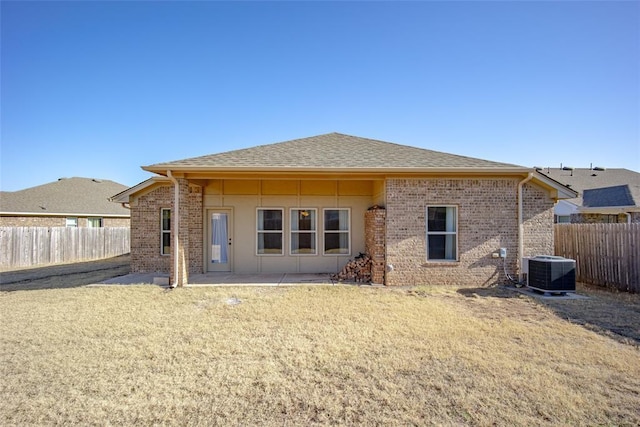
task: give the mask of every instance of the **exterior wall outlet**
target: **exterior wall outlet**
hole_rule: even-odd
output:
[[[507,249],[505,248],[500,248],[499,251],[499,256],[502,258],[506,258],[507,254]]]

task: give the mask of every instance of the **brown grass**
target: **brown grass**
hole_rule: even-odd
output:
[[[640,421],[640,350],[558,317],[552,309],[521,295],[439,288],[381,289],[358,287],[241,288],[193,288],[168,291],[149,286],[59,289],[0,294],[0,425],[96,424],[158,424],[307,425],[320,424],[557,425],[637,425]],[[232,297],[242,300],[238,305],[229,304]]]
[[[77,287],[93,283],[99,283],[107,279],[128,274],[130,270],[130,254],[120,256],[90,261],[61,264],[41,265],[34,267],[17,267],[0,269],[0,291],[31,290]]]

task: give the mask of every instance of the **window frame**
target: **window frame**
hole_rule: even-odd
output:
[[[88,217],[87,220],[87,227],[90,228],[103,228],[104,226],[104,221],[102,217]],[[92,225],[92,221],[98,221],[98,225]]]
[[[73,228],[77,228],[79,225],[78,221],[78,217],[66,217],[65,220],[65,227]]]
[[[265,257],[280,257],[285,255],[285,239],[286,217],[285,212],[287,211],[282,207],[256,207],[255,234],[256,239],[255,244],[255,252],[256,256]],[[272,234],[280,233],[281,237],[281,246],[280,253],[261,253],[259,249],[259,236],[262,232],[263,234],[267,233]],[[281,211],[281,230],[260,230],[259,217],[259,211]]]
[[[425,243],[426,261],[430,263],[453,263],[459,261],[459,205],[443,204],[438,204],[436,205],[427,205],[425,209],[425,225],[426,231],[425,235],[426,239]],[[454,231],[429,231],[429,208],[454,208]],[[455,257],[450,259],[446,258],[430,258],[429,253],[429,236],[447,236],[449,235],[453,235],[455,239],[455,243],[454,247],[455,253]]]
[[[307,208],[297,207],[295,208],[290,208],[289,211],[289,256],[318,256],[318,208]],[[315,216],[312,230],[293,230],[294,223],[293,218],[293,213],[301,211],[313,211]],[[301,234],[313,234],[314,251],[311,253],[294,253],[293,240],[294,234],[300,235]]]
[[[171,231],[172,208],[160,208],[160,255],[165,256],[170,256],[171,252],[171,235],[172,229]],[[168,229],[164,229],[164,218],[165,220],[164,213],[168,212],[169,216]],[[169,246],[165,247],[164,242],[164,238],[165,234],[169,236]],[[166,251],[165,253],[165,248],[168,248]]]
[[[343,207],[333,207],[329,208],[322,208],[322,255],[325,256],[329,256],[333,257],[338,256],[350,256],[352,248],[351,235],[352,224],[351,223],[351,208]],[[327,233],[340,233],[347,234],[347,246],[348,244],[347,252],[343,253],[327,253],[326,247],[327,237],[326,239]],[[325,213],[328,211],[347,211],[348,218],[347,223],[347,230],[327,230],[326,223],[326,218]]]

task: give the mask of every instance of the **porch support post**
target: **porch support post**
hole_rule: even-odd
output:
[[[188,283],[188,274],[189,270],[188,266],[189,242],[189,206],[188,202],[189,188],[188,180],[181,178],[174,178],[169,171],[168,176],[174,183],[174,206],[172,218],[172,232],[174,233],[171,251],[172,251],[173,261],[171,264],[170,282],[172,287],[180,286],[181,287]]]
[[[365,212],[365,252],[370,256],[372,261],[371,268],[371,280],[372,284],[385,284],[386,258],[386,240],[385,236],[386,230],[386,209],[379,207],[374,207]]]

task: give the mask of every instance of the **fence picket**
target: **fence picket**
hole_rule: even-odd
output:
[[[555,245],[556,255],[576,260],[576,280],[581,282],[599,285],[630,292],[640,292],[640,228],[640,224],[555,224]]]
[[[130,229],[125,227],[83,228],[59,227],[0,227],[0,267],[6,268],[91,260],[111,257],[129,253],[130,249]]]

